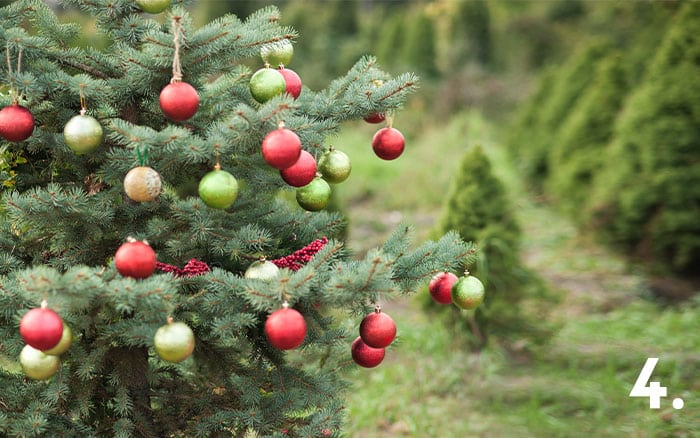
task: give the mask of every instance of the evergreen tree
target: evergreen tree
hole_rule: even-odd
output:
[[[251,95],[252,69],[241,63],[259,60],[261,47],[295,37],[295,30],[280,25],[279,10],[269,6],[243,20],[227,14],[197,29],[181,3],[156,18],[142,13],[131,0],[66,0],[93,18],[108,43],[104,50],[71,45],[81,35],[81,25],[59,20],[43,1],[20,0],[0,10],[0,41],[7,47],[8,69],[2,77],[13,93],[0,99],[8,107],[16,100],[34,114],[33,134],[24,141],[2,142],[2,147],[27,161],[14,163],[14,183],[1,196],[0,213],[0,436],[107,436],[128,437],[305,436],[338,435],[344,414],[342,368],[350,363],[350,345],[355,336],[344,321],[366,315],[382,297],[409,293],[438,271],[455,268],[473,250],[453,233],[412,248],[409,227],[400,227],[383,246],[354,261],[337,235],[345,220],[337,213],[305,211],[278,194],[291,190],[260,155],[262,140],[282,122],[299,136],[304,149],[318,156],[327,137],[339,131],[342,122],[401,107],[417,80],[411,73],[392,77],[379,69],[374,58],[365,57],[319,93],[305,88],[298,99],[279,94],[261,105]],[[16,362],[33,328],[21,319],[44,300],[72,332],[72,344],[56,363],[54,354],[40,356],[42,361],[22,362],[25,377]],[[284,307],[283,301],[302,315],[307,329],[301,347],[288,353],[275,347],[266,327],[270,312]],[[199,94],[199,106],[192,117],[179,123],[165,117],[159,105],[160,92],[172,80],[174,84],[190,83]],[[138,202],[125,193],[125,174],[137,166],[154,168],[163,184],[162,193],[150,201]],[[206,192],[197,192],[201,180],[219,166],[240,181],[234,205],[224,208]],[[181,362],[157,340],[158,329],[182,323],[192,331],[195,347],[190,357]],[[149,256],[148,244],[136,243],[137,255],[120,252],[126,236],[147,240],[157,255],[150,277],[136,255]],[[256,264],[258,277],[244,275],[262,255],[282,267],[272,276]],[[90,129],[68,130],[65,126],[82,111],[91,118]],[[32,365],[42,365],[47,357],[58,367],[53,377],[38,377]],[[191,347],[190,336],[175,334],[168,340]],[[151,173],[145,188],[151,196],[155,179]],[[98,137],[94,122],[105,134]]]
[[[595,195],[591,203],[595,212],[597,224],[608,238],[660,267],[664,266],[678,272],[697,273],[700,266],[700,224],[697,219],[700,215],[700,43],[700,4],[690,1],[678,14],[649,66],[648,73],[629,99],[615,128],[613,140],[605,157],[608,165],[596,181]]]
[[[556,71],[552,84],[546,87],[550,89],[546,97],[542,99],[541,107],[535,111],[536,120],[526,134],[516,140],[517,144],[512,147],[519,149],[519,157],[522,161],[526,177],[539,189],[549,173],[547,158],[549,151],[559,139],[560,129],[576,102],[590,85],[598,62],[611,50],[609,44],[600,42],[594,42],[586,46],[582,52],[572,55],[564,65]]]
[[[628,90],[624,58],[618,53],[612,53],[599,63],[598,70],[591,84],[572,109],[569,116],[559,130],[560,134],[548,153],[548,164],[549,174],[546,181],[547,193],[555,198],[555,203],[560,207],[570,212],[577,219],[581,220],[580,207],[588,201],[593,178],[605,165],[603,158],[604,151],[612,135],[615,120],[621,108]]]
[[[401,47],[402,62],[414,69],[418,70],[425,75],[429,77],[433,77],[437,75],[436,54],[436,34],[435,25],[430,17],[423,10],[418,9],[414,17],[406,23],[404,18],[403,29],[403,35]]]
[[[493,172],[490,161],[480,146],[471,148],[462,159],[460,166],[450,186],[438,231],[456,230],[463,239],[475,242],[479,250],[479,263],[466,269],[482,281],[488,290],[483,303],[473,313],[466,316],[455,306],[449,317],[456,325],[469,327],[459,332],[471,331],[470,343],[478,348],[483,347],[490,338],[510,344],[522,339],[535,344],[546,339],[549,331],[544,322],[544,314],[528,315],[523,311],[523,305],[529,299],[551,298],[540,278],[522,263],[520,256],[521,229],[513,214],[514,210],[509,199],[504,185]],[[546,312],[546,306],[539,305],[540,312]]]

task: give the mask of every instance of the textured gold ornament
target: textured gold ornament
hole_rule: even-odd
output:
[[[124,179],[124,188],[128,197],[134,201],[139,202],[146,202],[154,200],[160,194],[162,185],[160,175],[153,169],[147,166],[141,166],[133,168],[129,171]]]

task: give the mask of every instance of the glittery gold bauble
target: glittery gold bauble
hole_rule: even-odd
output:
[[[162,185],[160,175],[152,168],[145,166],[140,166],[130,170],[124,179],[124,188],[128,197],[134,201],[139,202],[146,202],[154,200],[160,193]]]

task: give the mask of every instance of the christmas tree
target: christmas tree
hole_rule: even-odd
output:
[[[59,19],[44,1],[20,0],[0,10],[0,41],[7,47],[1,119],[3,184],[0,219],[0,436],[187,436],[327,436],[340,434],[343,420],[343,367],[377,365],[380,349],[356,342],[358,326],[382,299],[412,292],[436,273],[463,265],[474,251],[452,231],[435,241],[412,245],[410,226],[400,226],[386,243],[357,259],[338,237],[345,223],[342,215],[323,210],[332,186],[348,177],[349,163],[326,155],[328,140],[348,121],[395,112],[416,87],[417,78],[409,73],[391,77],[368,55],[320,92],[302,86],[289,67],[296,31],[280,24],[279,10],[269,6],[244,19],[229,14],[197,28],[184,2],[170,5],[168,0],[66,0],[63,4],[94,18],[101,48],[74,45],[84,32],[82,25]],[[395,159],[404,151],[397,120],[368,141],[368,153]]]

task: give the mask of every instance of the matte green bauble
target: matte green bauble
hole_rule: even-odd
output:
[[[156,332],[154,339],[154,347],[159,357],[168,362],[174,363],[178,363],[183,361],[191,355],[195,346],[195,339],[193,331],[184,322],[174,322],[169,319],[168,323],[160,327]]]
[[[349,177],[351,170],[351,163],[348,155],[341,151],[335,149],[332,147],[322,155],[319,160],[318,169],[324,179],[330,183],[340,183],[344,181]]]
[[[259,260],[252,263],[247,269],[244,274],[244,278],[254,279],[258,279],[262,280],[267,281],[271,280],[275,278],[279,275],[279,269],[277,265],[269,261],[265,260]]]
[[[227,171],[216,169],[206,174],[199,183],[198,191],[200,197],[207,206],[214,208],[221,209],[225,209],[231,206],[237,198],[238,190],[238,183],[235,177]]]
[[[88,115],[80,114],[70,119],[64,128],[64,140],[67,146],[77,154],[85,154],[91,152],[101,144],[103,139],[103,130],[99,122],[94,118]]]
[[[54,347],[48,350],[44,350],[43,352],[48,355],[59,356],[64,353],[68,350],[72,343],[72,332],[69,326],[64,323],[63,326],[63,333],[61,338],[58,344]]]
[[[263,61],[273,67],[276,67],[288,65],[291,61],[294,50],[292,43],[287,39],[283,39],[283,40],[267,44],[261,47],[260,53]]]
[[[253,98],[260,103],[264,103],[266,102],[275,96],[282,94],[286,91],[286,82],[283,75],[276,69],[272,68],[261,68],[254,73],[250,80],[249,86]]]
[[[468,274],[462,277],[452,286],[451,295],[453,304],[462,309],[469,310],[474,309],[482,303],[484,299],[485,292],[483,283],[477,278]]]
[[[318,211],[322,209],[327,205],[331,195],[331,189],[328,183],[322,178],[317,176],[307,185],[296,190],[296,200],[301,207],[308,211]]]
[[[28,377],[35,380],[44,380],[49,378],[55,374],[60,364],[60,359],[54,355],[49,355],[28,345],[26,345],[22,350],[19,357],[19,360],[23,373]]]
[[[171,0],[136,0],[136,4],[145,12],[153,14],[157,14],[167,9],[171,4]]]

